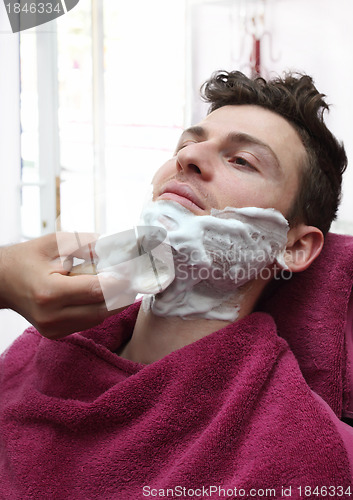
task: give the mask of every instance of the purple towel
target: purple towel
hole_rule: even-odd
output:
[[[294,275],[290,280],[273,287],[274,293],[259,306],[259,310],[270,313],[276,321],[279,335],[287,340],[299,363],[302,372],[311,389],[316,392],[326,401],[339,417],[348,406],[348,401],[350,397],[347,372],[347,355],[345,339],[345,327],[348,305],[353,283],[353,238],[349,236],[327,234],[324,247],[318,259],[304,272]]]
[[[113,353],[132,333],[139,304],[134,304],[118,316],[110,318],[100,327],[56,341],[44,339],[31,328],[1,357],[0,369],[0,498],[7,500],[41,499],[69,500],[136,500],[150,496],[192,498],[204,493],[204,498],[239,498],[257,491],[253,498],[263,498],[265,489],[272,489],[271,498],[286,498],[281,487],[293,498],[323,498],[320,488],[331,492],[330,498],[349,498],[353,490],[352,472],[347,451],[353,448],[353,437],[348,436],[346,445],[337,429],[338,419],[331,416],[319,397],[310,390],[286,341],[278,336],[273,319],[268,314],[258,312],[184,347],[149,365],[141,365],[120,358]]]

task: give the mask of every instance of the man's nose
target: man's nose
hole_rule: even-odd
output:
[[[204,142],[190,144],[181,149],[177,154],[177,167],[179,171],[182,171],[186,174],[191,173],[201,175],[205,178],[212,176],[212,166],[214,163],[214,152],[211,144],[207,144],[205,140]]]

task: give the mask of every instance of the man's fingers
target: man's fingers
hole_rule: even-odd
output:
[[[95,256],[94,250],[95,244],[99,237],[98,233],[83,233],[73,232],[75,233],[58,232],[56,235],[56,240],[58,252],[59,256],[65,259],[68,256],[81,258],[85,259],[89,259],[91,255]]]
[[[104,296],[100,284],[98,276],[93,275],[89,275],[67,276],[56,273],[51,275],[56,284],[52,283],[53,288],[55,286],[55,296],[60,300],[63,306],[66,306],[70,304],[74,305],[98,303],[104,301]]]
[[[110,310],[132,304],[136,297],[137,293],[129,288],[129,283],[123,280],[119,280],[109,275],[87,275],[67,276],[59,274],[53,274],[55,277],[55,294],[51,298],[52,303],[59,300],[62,306],[91,304],[106,301],[106,305]],[[54,290],[54,282],[52,282],[52,290]]]

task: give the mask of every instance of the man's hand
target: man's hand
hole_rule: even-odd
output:
[[[53,339],[61,338],[71,333],[83,330],[100,323],[108,316],[118,311],[107,311],[98,277],[94,275],[68,275],[72,268],[73,256],[89,260],[97,236],[90,234],[58,233],[48,235],[34,240],[7,247],[0,248],[0,308],[9,308],[15,310],[33,324],[43,336]],[[92,247],[87,244],[92,242]]]

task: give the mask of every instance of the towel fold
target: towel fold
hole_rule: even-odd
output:
[[[315,487],[341,487],[353,494],[352,474],[346,447],[333,420],[309,388],[286,341],[278,336],[275,323],[268,314],[258,312],[188,345],[149,365],[142,365],[119,358],[114,352],[132,333],[139,305],[134,304],[119,315],[108,319],[100,327],[56,341],[44,339],[32,328],[19,338],[0,360],[0,498],[8,500],[51,498],[57,500],[133,500],[152,496],[160,498],[181,492],[180,498],[192,498],[191,492],[206,492],[209,498],[240,498],[237,492],[241,487],[249,496],[251,491],[272,489],[271,498],[285,498],[281,488],[291,488],[291,498],[300,499],[300,488],[311,487],[305,498],[321,498],[313,492]],[[336,493],[330,498],[346,498]]]
[[[348,306],[353,284],[353,237],[330,233],[326,236],[324,246],[320,255],[306,271],[296,274],[288,281],[272,282],[272,293],[260,303],[258,309],[269,313],[275,320],[279,335],[286,339],[298,361],[302,372],[309,386],[327,402],[340,419],[353,395],[349,386],[347,369],[348,363],[353,362],[348,359],[345,338],[345,330]]]

